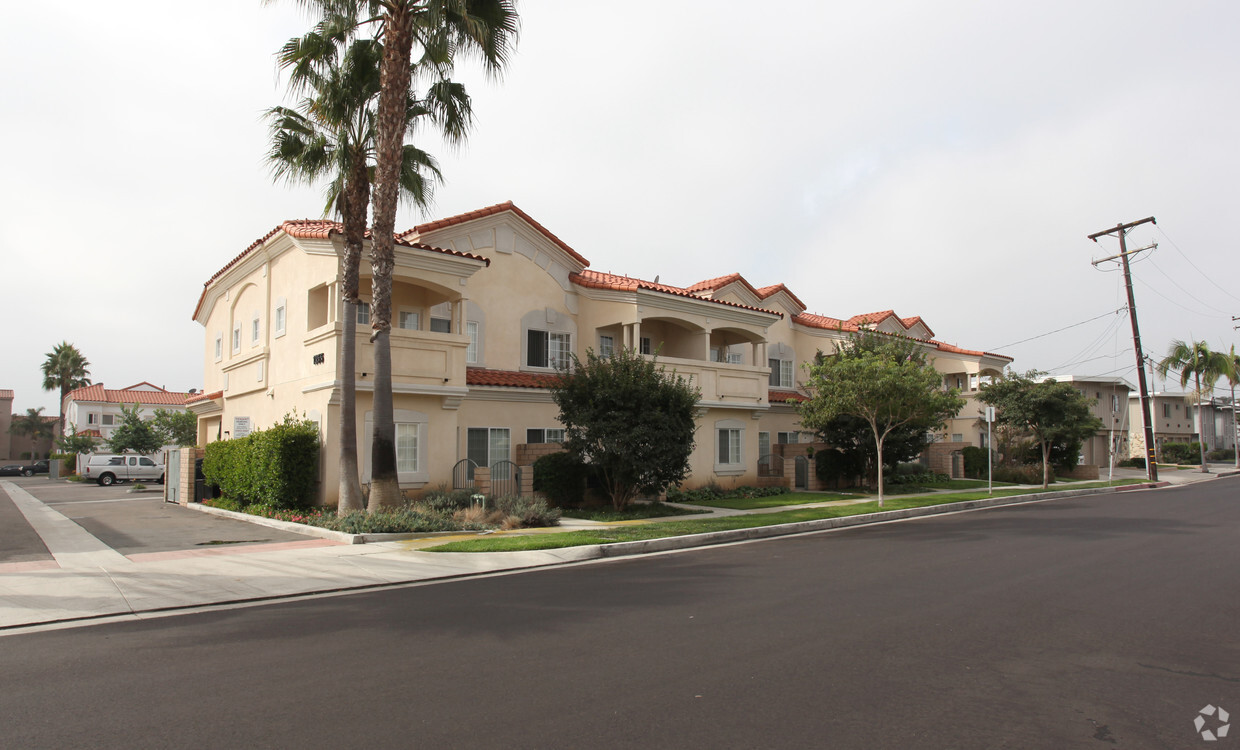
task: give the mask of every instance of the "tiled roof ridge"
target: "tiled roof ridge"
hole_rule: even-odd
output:
[[[466,367],[466,385],[473,386],[510,387],[531,388],[549,388],[560,376],[554,373],[538,373],[504,370],[495,370],[477,367]]]
[[[619,291],[632,291],[638,289],[643,289],[665,293],[706,302],[776,315],[784,317],[783,313],[776,311],[735,302],[704,297],[694,293],[688,289],[617,274],[607,273],[587,269],[579,273],[570,274],[570,280],[582,286],[599,289],[611,289]]]
[[[509,200],[498,204],[421,224],[398,234],[398,239],[413,234],[421,234],[509,211],[517,215],[567,253],[586,267],[590,266],[590,262],[565,242]]]
[[[808,307],[783,283],[778,283],[772,285],[761,287],[756,290],[759,297],[764,300],[781,291],[788,295],[803,311]]]
[[[185,402],[187,405],[204,401],[217,399],[223,397],[223,391],[222,390],[211,393],[200,393],[194,394],[187,398]]]
[[[934,345],[937,349],[953,353],[967,354],[973,356],[984,356],[1005,359],[1009,361],[1014,361],[1014,358],[1005,355],[978,350],[970,350],[954,345],[932,339],[928,339],[925,343]]]
[[[186,403],[192,394],[185,392],[163,390],[153,391],[122,389],[106,389],[103,383],[96,383],[70,391],[66,396],[66,400],[89,402],[120,403],[136,403],[170,405],[178,405]]]
[[[14,391],[9,389],[0,389],[0,399],[14,399]]]

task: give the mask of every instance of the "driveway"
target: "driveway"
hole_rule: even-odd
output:
[[[162,501],[162,486],[149,491],[131,492],[131,485],[98,486],[92,483],[74,483],[38,476],[27,478],[8,478],[4,480],[29,494],[42,504],[72,521],[104,545],[125,556],[178,551],[304,541],[312,537],[205,514]],[[0,563],[52,561],[54,556],[0,483]]]

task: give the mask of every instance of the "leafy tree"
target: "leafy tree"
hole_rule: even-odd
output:
[[[43,377],[43,387],[45,391],[59,390],[60,413],[59,413],[57,434],[64,434],[64,416],[63,412],[65,397],[71,391],[91,384],[89,369],[90,364],[80,351],[66,341],[62,341],[53,348],[52,352],[48,353],[44,362],[41,366]]]
[[[1236,409],[1235,390],[1240,381],[1240,355],[1236,351],[1234,343],[1226,355],[1226,368],[1223,375],[1229,382],[1231,394],[1231,402],[1233,413],[1233,431],[1234,435],[1240,435],[1240,432],[1236,432]],[[1240,444],[1233,451],[1236,469],[1240,469]]]
[[[1170,371],[1179,371],[1181,387],[1186,387],[1190,380],[1194,381],[1197,405],[1197,415],[1201,430],[1200,450],[1201,472],[1209,472],[1205,459],[1204,418],[1202,406],[1205,388],[1212,393],[1215,382],[1221,377],[1225,376],[1229,368],[1227,354],[1211,351],[1207,343],[1203,341],[1194,341],[1187,343],[1180,340],[1173,340],[1166,355],[1156,366],[1157,371],[1164,379]]]
[[[874,443],[874,455],[880,508],[883,504],[884,450],[889,439],[906,440],[910,430],[925,432],[937,428],[960,411],[965,403],[954,390],[942,391],[942,379],[916,341],[867,332],[844,341],[836,355],[821,357],[809,368],[810,375],[806,385],[811,397],[798,405],[802,425],[817,432],[829,427],[841,416],[852,417],[864,423]]]
[[[584,363],[573,355],[573,366],[550,389],[560,412],[558,417],[565,426],[564,449],[596,470],[615,508],[623,510],[636,495],[658,493],[687,477],[696,427],[694,411],[700,394],[685,378],[667,371],[652,358],[648,359],[631,349],[622,349],[605,358],[588,349]]]
[[[70,434],[58,437],[55,441],[58,447],[65,453],[78,454],[88,454],[92,452],[96,445],[96,438],[83,434],[79,434],[75,424],[70,424]]]
[[[151,420],[151,425],[162,445],[195,446],[197,442],[197,417],[191,412],[175,410],[156,409]]]
[[[290,71],[290,87],[306,95],[295,108],[275,107],[268,111],[273,145],[268,157],[276,177],[295,182],[326,181],[326,214],[335,213],[341,217],[345,242],[341,263],[342,295],[345,301],[341,358],[342,375],[339,442],[341,457],[338,511],[345,512],[362,508],[363,496],[358,474],[356,414],[356,310],[359,300],[359,277],[373,169],[382,43],[373,39],[351,39],[354,21],[345,14],[329,13],[308,35],[288,42],[279,54],[281,66]],[[462,85],[444,80],[430,87],[424,100],[409,98],[405,114],[410,130],[422,119],[436,122],[450,142],[463,137],[472,115],[469,100]],[[419,207],[428,203],[433,183],[442,177],[432,155],[406,143],[400,173],[402,195]]]
[[[1043,374],[1033,370],[1021,375],[1009,370],[1002,379],[982,387],[978,400],[996,407],[996,423],[1022,430],[1029,434],[1040,449],[1043,472],[1043,487],[1049,487],[1053,447],[1060,446],[1061,455],[1078,456],[1081,442],[1103,427],[1102,421],[1092,414],[1092,401],[1069,384],[1057,382],[1053,379],[1037,380]]]
[[[121,407],[122,413],[121,421],[107,441],[109,450],[116,454],[131,451],[143,454],[151,454],[159,450],[164,444],[151,421],[143,420],[140,414],[140,404],[134,403],[131,408]]]
[[[40,440],[52,438],[54,433],[54,427],[42,415],[43,407],[28,408],[26,414],[13,417],[8,431],[12,434],[23,436],[29,436],[35,443]]]

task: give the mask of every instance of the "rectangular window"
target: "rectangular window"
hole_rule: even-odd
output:
[[[451,333],[451,320],[447,318],[432,317],[430,320],[430,329],[432,332],[447,333]]]
[[[102,414],[101,417],[101,424],[104,426],[114,426],[114,415],[110,414]]]
[[[466,331],[469,341],[466,351],[466,361],[470,364],[478,363],[479,324],[475,321],[466,321]]]
[[[733,428],[722,428],[718,431],[718,464],[733,465],[741,463],[741,450],[742,430]]]
[[[797,444],[799,441],[799,433],[794,431],[789,432],[777,432],[777,442],[780,444]]]
[[[505,428],[469,428],[467,432],[467,457],[480,467],[488,467],[497,462],[509,460],[510,443],[509,430]]]
[[[1170,418],[1171,414],[1170,411],[1170,404],[1164,403],[1163,406],[1163,414],[1164,418]]]
[[[552,333],[530,329],[527,335],[527,366],[534,367],[549,367],[559,369],[567,369],[569,365],[570,341],[570,334],[564,333]]]
[[[770,432],[759,432],[759,457],[765,457],[771,453],[771,449]]]
[[[399,328],[407,330],[418,330],[420,327],[420,317],[418,312],[400,311],[398,318],[398,324]]]
[[[239,353],[241,345],[241,325],[239,322],[234,328],[232,332],[232,351],[234,354]]]
[[[723,354],[720,347],[712,346],[710,348],[709,361],[717,363],[723,361]]]
[[[951,435],[951,442],[963,442],[963,434],[955,433]]]
[[[418,451],[419,447],[419,425],[415,423],[396,423],[395,429],[397,468],[398,473],[410,473],[419,471]]]
[[[650,355],[652,352],[651,339],[648,337],[640,337],[639,342],[639,353],[645,355]]]
[[[729,364],[734,364],[738,365],[743,364],[743,354],[740,352],[728,352],[726,355],[726,362]]]
[[[1119,400],[1117,394],[1112,394],[1111,399],[1111,403],[1112,413],[1119,413]]]
[[[526,444],[563,443],[564,439],[564,428],[532,428],[527,430]]]
[[[793,363],[791,360],[769,359],[768,364],[771,371],[769,379],[769,387],[788,388],[792,387],[792,379]]]
[[[614,337],[610,335],[599,335],[599,347],[598,352],[600,357],[605,358],[613,356],[614,352]]]
[[[370,325],[371,320],[370,310],[371,310],[369,302],[359,300],[356,306],[356,310],[357,326]]]
[[[258,344],[260,336],[260,318],[256,315],[252,318],[251,329],[251,341],[253,347]]]
[[[274,335],[278,337],[284,335],[286,330],[286,301],[282,298],[277,301],[277,306],[275,310],[273,319],[274,331]]]
[[[969,385],[970,391],[974,391],[978,389],[978,374],[974,373],[969,375]]]
[[[222,360],[223,348],[222,337],[222,333],[217,333],[215,340],[214,353],[214,357],[216,362]]]

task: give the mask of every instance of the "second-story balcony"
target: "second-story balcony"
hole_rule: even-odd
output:
[[[768,404],[767,397],[769,368],[738,364],[671,357],[659,357],[657,361],[669,372],[687,378],[690,384],[700,390],[700,405],[710,407],[752,409],[766,408]]]

